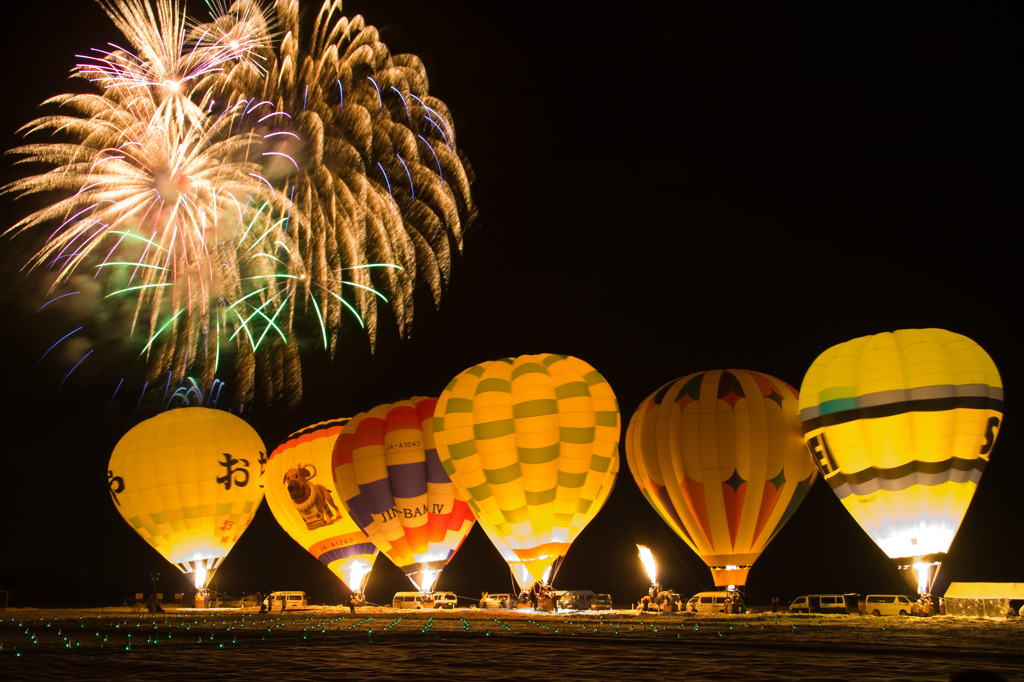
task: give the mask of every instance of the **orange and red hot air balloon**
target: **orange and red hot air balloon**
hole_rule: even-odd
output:
[[[382,553],[403,570],[420,592],[431,592],[443,568],[465,539],[475,520],[467,502],[459,495],[441,464],[434,443],[432,424],[436,399],[419,397],[406,401],[382,405],[352,418],[339,435],[334,447],[332,463],[336,488],[351,517]]]
[[[715,370],[688,375],[667,384],[644,400],[634,413],[626,433],[626,458],[638,487],[662,518],[712,570],[715,585],[745,585],[750,567],[804,498],[818,473],[802,440],[798,411],[797,392],[785,382],[760,372],[741,370]]]

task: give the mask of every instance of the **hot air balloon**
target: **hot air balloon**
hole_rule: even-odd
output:
[[[378,550],[341,504],[333,483],[332,456],[335,443],[348,419],[337,419],[314,424],[294,433],[271,453],[264,475],[264,486],[267,503],[278,522],[290,536],[337,575],[350,590],[362,594]]]
[[[729,369],[694,373],[666,384],[642,402],[631,419],[626,436],[626,458],[640,491],[661,517],[710,568],[716,586],[745,585],[749,569],[805,497],[817,474],[801,439],[796,391],[785,382],[759,372]]]
[[[1001,379],[993,361],[979,345],[967,337],[941,329],[912,329],[861,337],[832,347],[820,355],[807,371],[800,393],[800,416],[806,442],[826,481],[853,517],[884,552],[902,566],[917,568],[919,592],[927,592],[937,570],[937,563],[948,550],[964,516],[992,450],[1001,423],[1003,396]]]
[[[431,593],[443,568],[460,546],[473,525],[474,517],[467,503],[458,493],[438,460],[432,428],[432,420],[436,398],[417,397],[407,401],[382,405],[352,418],[337,437],[332,456],[332,466],[336,488],[351,517],[383,554],[403,570],[419,591]]]
[[[118,511],[134,530],[170,562],[186,574],[195,572],[195,587],[204,589],[220,564],[252,520],[263,496],[260,480],[260,470],[266,458],[264,445],[257,433],[242,419],[224,411],[200,407],[187,407],[164,412],[133,427],[117,443],[109,461],[108,476],[112,498]]]
[[[570,356],[545,354],[521,356],[483,363],[463,371],[450,382],[438,400],[434,423],[435,439],[441,461],[459,491],[467,497],[480,525],[505,542],[535,581],[548,582],[550,568],[566,554],[572,542],[599,511],[613,487],[619,464],[618,448],[620,420],[616,398],[606,380],[588,363]]]

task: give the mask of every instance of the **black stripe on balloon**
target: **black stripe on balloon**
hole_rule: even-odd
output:
[[[981,458],[970,459],[952,458],[951,459],[937,462],[912,461],[896,467],[885,469],[872,467],[856,472],[848,474],[837,472],[827,479],[831,488],[837,489],[845,485],[856,487],[872,481],[896,481],[913,476],[935,476],[941,474],[946,474],[952,471],[963,472],[977,472],[980,477],[988,461]],[[883,483],[879,488],[885,488]]]
[[[841,424],[860,419],[881,418],[911,412],[922,412],[945,411],[959,408],[1003,410],[1003,399],[975,396],[962,396],[911,400],[873,406],[869,406],[822,415],[801,423],[805,434],[820,428]]]

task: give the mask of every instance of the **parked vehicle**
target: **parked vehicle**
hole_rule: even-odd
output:
[[[484,593],[478,604],[479,608],[514,608],[516,601],[510,593]]]
[[[687,611],[702,613],[724,613],[726,609],[726,603],[732,599],[733,592],[725,591],[708,591],[698,593],[691,597],[686,606]]]
[[[795,598],[791,603],[789,609],[791,613],[838,613],[843,614],[858,613],[858,596],[854,594],[822,594],[820,595],[805,595]]]
[[[867,595],[865,602],[865,613],[869,615],[878,616],[894,616],[898,615],[903,616],[910,615],[913,611],[913,604],[910,598],[903,595]]]
[[[420,609],[424,608],[424,600],[423,595],[419,592],[397,592],[394,596],[392,602],[392,608],[399,609]]]
[[[453,592],[439,592],[431,594],[431,602],[432,608],[439,609],[454,609],[457,604],[457,595]]]
[[[307,597],[305,591],[278,591],[270,594],[267,598],[266,602],[270,611],[273,612],[284,610],[291,610],[308,608]]]
[[[596,594],[591,600],[590,609],[593,610],[613,610],[613,604],[611,595],[606,593]]]
[[[591,590],[566,590],[559,595],[557,603],[558,608],[568,610],[586,610],[591,608],[591,601],[595,598],[595,593]]]

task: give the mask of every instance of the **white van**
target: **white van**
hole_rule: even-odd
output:
[[[789,609],[791,613],[832,613],[845,614],[858,612],[857,596],[853,594],[848,595],[834,594],[821,594],[819,595],[805,595],[795,598],[791,603]]]
[[[399,609],[420,609],[424,608],[424,602],[423,595],[419,592],[398,592],[393,596],[392,608]]]
[[[728,591],[709,591],[695,594],[687,603],[686,610],[691,612],[706,613],[724,613],[726,609],[726,605],[727,601],[731,601],[733,593]]]
[[[302,591],[278,591],[270,594],[267,598],[266,602],[270,612],[276,612],[284,610],[291,610],[308,608],[307,597],[306,593]]]
[[[437,592],[432,595],[432,607],[436,609],[452,609],[456,608],[457,602],[457,597],[455,593],[451,592]]]
[[[587,610],[591,608],[591,603],[596,594],[591,590],[567,590],[560,594],[557,603],[558,608],[566,610]]]
[[[878,616],[894,616],[898,615],[903,616],[911,615],[913,611],[913,605],[909,597],[901,595],[867,595],[865,602],[865,613],[869,615]]]

